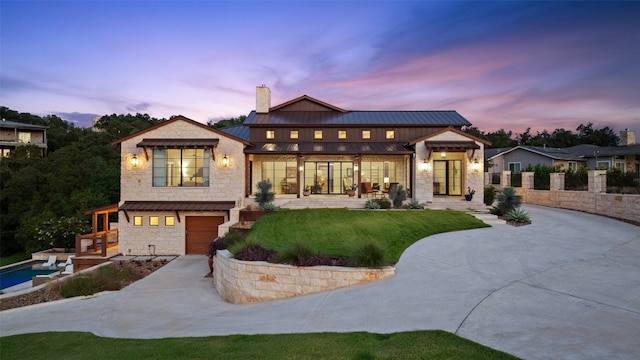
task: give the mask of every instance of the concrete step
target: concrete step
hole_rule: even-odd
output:
[[[502,225],[506,224],[506,220],[500,219],[495,215],[487,213],[471,213],[473,216],[489,225]]]

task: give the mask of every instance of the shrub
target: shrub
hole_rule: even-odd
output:
[[[65,298],[73,297],[78,296],[85,296],[94,294],[100,291],[100,286],[97,281],[93,277],[87,276],[79,276],[75,278],[68,281],[61,285],[60,294]]]
[[[241,250],[245,246],[246,242],[246,235],[238,230],[231,229],[225,235],[222,239],[225,246],[226,244],[226,249],[233,254],[235,254]]]
[[[509,221],[521,223],[528,223],[530,222],[530,218],[528,213],[521,208],[515,208],[508,212],[506,215],[507,220]]]
[[[279,261],[283,263],[299,266],[305,266],[304,264],[310,259],[314,257],[317,254],[305,244],[300,242],[296,242],[292,248],[282,253],[279,257]]]
[[[366,243],[361,245],[356,248],[351,259],[352,266],[374,268],[379,268],[383,267],[386,262],[384,250],[374,243]]]
[[[278,207],[272,202],[266,202],[268,203],[261,204],[261,209],[265,211],[277,211],[278,209]]]
[[[27,244],[27,251],[41,250],[52,247],[63,248],[67,251],[75,248],[75,235],[88,233],[90,230],[85,218],[82,216],[73,216],[69,217],[65,217],[53,218],[45,221],[40,225],[35,228],[35,236],[32,241]]]
[[[239,260],[250,261],[265,261],[273,263],[276,263],[278,259],[278,255],[275,250],[267,249],[258,244],[248,244],[240,251],[234,257]]]
[[[496,192],[496,188],[493,186],[489,186],[484,188],[484,201],[485,205],[490,206],[492,205],[495,199]]]
[[[520,206],[521,200],[520,196],[515,195],[515,190],[510,187],[505,187],[496,197],[497,201],[497,205],[490,209],[491,213],[499,216],[503,216],[512,210]]]
[[[373,199],[369,199],[365,204],[365,209],[380,209],[380,204],[376,201]]]
[[[408,209],[424,209],[424,205],[420,204],[418,200],[414,199],[411,199],[407,204]]]
[[[394,207],[396,207],[396,208],[401,206],[404,200],[406,200],[406,192],[402,186],[403,185],[396,185],[398,186],[394,186],[389,189],[389,198],[390,198],[392,202]]]
[[[263,180],[257,183],[257,187],[258,191],[257,191],[255,196],[255,200],[259,205],[261,209],[265,209],[263,207],[265,204],[273,202],[275,195],[274,193],[270,191],[272,187],[272,185],[269,181]]]
[[[390,209],[391,207],[391,202],[386,198],[379,198],[373,200],[378,203],[381,209]]]
[[[101,291],[111,291],[120,290],[125,284],[142,277],[134,273],[128,268],[119,268],[112,264],[111,265],[103,266],[86,275],[80,275],[73,278],[68,281],[62,283],[60,287],[60,294],[66,298],[70,297],[91,295]]]

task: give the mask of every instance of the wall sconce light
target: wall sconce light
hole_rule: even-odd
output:
[[[357,172],[359,168],[357,164],[354,164],[354,172]]]
[[[442,151],[441,153],[441,157],[443,158],[446,157],[446,152]]]
[[[227,168],[229,164],[229,159],[226,154],[225,154],[222,160],[222,166],[225,168]]]
[[[130,163],[133,168],[137,168],[139,164],[139,162],[137,156],[134,154],[131,159],[130,162]]]
[[[299,172],[301,172],[302,173],[304,169],[304,168],[301,164],[299,167]]]
[[[478,173],[480,169],[480,164],[478,160],[476,159],[474,159],[474,164],[473,162],[472,167],[474,171],[474,172]]]
[[[421,164],[420,162],[419,169],[425,174],[427,174],[429,169],[429,163],[425,158]]]

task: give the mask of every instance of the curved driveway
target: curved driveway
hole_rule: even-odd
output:
[[[562,359],[640,358],[640,227],[607,218],[578,212],[525,205],[534,223],[523,227],[496,225],[489,228],[442,234],[423,239],[407,249],[398,263],[396,276],[373,283],[290,299],[257,304],[235,305],[226,303],[218,297],[208,278],[202,278],[207,269],[206,257],[198,256],[182,256],[146,278],[118,292],[106,293],[83,299],[73,299],[0,312],[0,335],[48,331],[86,331],[102,336],[128,338],[150,338],[269,333],[328,332],[366,331],[384,333],[423,329],[442,329],[526,359]]]

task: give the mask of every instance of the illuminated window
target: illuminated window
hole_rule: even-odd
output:
[[[275,137],[275,131],[273,130],[267,130],[266,133],[266,138],[269,139],[274,139]]]
[[[209,149],[198,148],[194,149],[153,149],[153,187],[209,187],[209,173],[210,153]]]
[[[387,130],[386,133],[386,139],[394,139],[395,137],[395,131],[393,130]]]
[[[20,143],[31,143],[31,133],[29,132],[19,132],[18,134],[18,138]]]
[[[370,139],[371,135],[371,134],[370,130],[363,130],[362,133],[362,139]]]
[[[158,226],[159,224],[159,217],[157,216],[150,216],[149,219],[149,225],[152,226]]]
[[[323,134],[322,130],[315,130],[314,133],[314,139],[321,139],[323,138]]]
[[[346,139],[347,137],[347,131],[345,130],[339,130],[338,133],[338,138],[341,139]]]
[[[290,139],[298,139],[299,136],[298,131],[299,130],[291,130],[290,133]]]
[[[175,218],[172,216],[166,216],[165,219],[165,226],[174,226],[175,224]]]
[[[133,225],[136,226],[141,226],[143,225],[143,221],[142,216],[134,216],[133,219]]]

